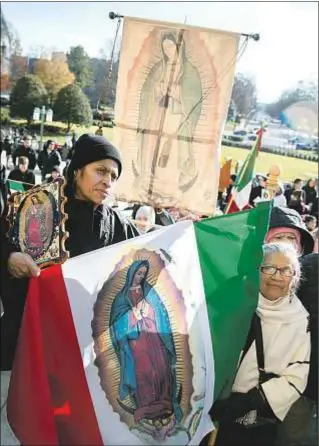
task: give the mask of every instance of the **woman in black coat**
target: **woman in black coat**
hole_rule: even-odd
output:
[[[68,200],[64,209],[68,215],[66,226],[69,236],[66,246],[72,257],[123,241],[130,238],[140,235],[135,226],[123,218],[120,214],[103,203],[113,191],[122,169],[121,155],[118,150],[103,137],[90,135],[82,135],[76,143],[73,157],[67,172],[67,186],[65,192]],[[1,246],[1,296],[4,307],[4,315],[1,319],[1,370],[11,370],[23,312],[28,285],[29,277],[40,275],[40,270],[28,255],[19,252],[6,240],[5,247]]]
[[[307,183],[303,188],[303,189],[305,193],[305,203],[306,205],[313,204],[317,196],[316,184],[316,180],[314,179],[309,179]]]

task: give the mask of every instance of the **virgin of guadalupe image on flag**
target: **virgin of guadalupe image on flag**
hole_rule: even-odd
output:
[[[220,158],[220,141],[231,92],[239,34],[224,32],[178,24],[125,17],[121,49],[115,109],[115,143],[120,149],[123,155],[124,173],[117,186],[117,198],[122,201],[148,203],[156,207],[173,207],[182,208],[208,215],[213,215],[217,195]]]
[[[103,390],[114,411],[118,413],[122,421],[128,426],[129,430],[146,444],[188,444],[197,430],[203,409],[205,397],[205,355],[196,338],[190,340],[189,328],[187,324],[186,307],[182,291],[178,288],[166,267],[167,259],[162,253],[145,250],[133,251],[124,257],[117,266],[113,275],[106,280],[98,296],[94,311],[93,336],[95,343],[96,361]],[[202,382],[200,390],[198,387],[200,378]],[[197,382],[195,391],[192,381]]]

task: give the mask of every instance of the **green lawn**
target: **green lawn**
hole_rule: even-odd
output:
[[[280,155],[260,152],[257,159],[255,171],[259,173],[268,173],[270,166],[275,164],[281,167],[282,171],[281,180],[287,181],[291,181],[297,178],[306,179],[313,177],[317,178],[318,174],[318,163]],[[233,161],[233,167],[236,163],[239,160],[243,161],[248,154],[248,150],[239,148],[223,147],[222,150],[222,155],[226,158],[231,158]]]
[[[307,179],[311,177],[317,177],[318,173],[318,163],[280,155],[267,153],[260,153],[256,161],[256,172],[261,173],[267,173],[271,165],[275,164],[280,166],[282,170],[282,175],[281,179],[285,181],[291,181],[296,178]],[[236,148],[223,146],[222,149],[222,155],[226,158],[232,158],[234,169],[238,160],[244,160],[248,153],[247,149]],[[62,129],[60,132],[56,134],[44,131],[44,140],[53,139],[60,143],[64,143],[65,141],[66,127],[64,123],[53,123]],[[95,133],[97,126],[86,127],[76,126],[72,126],[72,130],[76,132],[78,136],[84,133]],[[105,127],[103,130],[104,132],[104,136],[112,141],[113,129]],[[16,123],[25,125],[25,121],[15,121]]]

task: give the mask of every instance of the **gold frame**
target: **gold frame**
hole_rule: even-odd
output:
[[[69,257],[69,252],[66,250],[65,243],[68,237],[68,233],[65,228],[65,223],[68,217],[65,211],[65,206],[67,199],[64,194],[65,182],[64,178],[60,178],[47,184],[36,186],[25,192],[17,192],[12,194],[8,201],[8,205],[9,209],[7,217],[8,227],[7,235],[11,243],[17,247],[22,252],[30,255],[40,268],[44,268],[56,264],[64,263]],[[36,254],[28,244],[26,232],[26,225],[30,216],[31,210],[33,205],[40,205],[41,214],[52,229],[49,233],[49,241],[46,246],[44,241],[41,254]],[[34,196],[39,202],[34,204]],[[43,232],[38,235],[43,237]],[[53,209],[52,201],[55,205]]]

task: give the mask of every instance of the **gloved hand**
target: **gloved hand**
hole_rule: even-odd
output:
[[[210,415],[213,420],[222,421],[233,421],[237,419],[242,417],[252,410],[257,410],[264,406],[266,403],[258,388],[252,388],[249,392],[245,393],[241,393],[237,392],[232,393],[229,398],[221,400],[217,400],[210,411]]]

